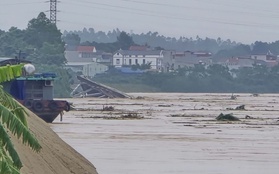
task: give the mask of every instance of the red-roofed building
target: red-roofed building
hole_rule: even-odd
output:
[[[95,47],[93,46],[78,46],[76,51],[77,51],[80,58],[90,59],[94,61],[96,61],[96,56],[97,56],[96,52],[97,52]]]
[[[147,47],[145,46],[130,46],[129,50],[132,51],[146,51],[147,49]]]
[[[78,52],[88,52],[91,53],[89,52],[93,53],[91,52],[95,53],[96,52],[96,48],[93,46],[78,46],[77,49]]]

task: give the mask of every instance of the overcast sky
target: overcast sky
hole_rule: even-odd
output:
[[[84,27],[89,28],[94,28],[96,32],[100,30],[106,32],[118,28],[127,32],[139,33],[151,31],[157,32],[161,35],[176,37],[183,36],[189,38],[196,38],[197,34],[201,38],[207,37],[216,39],[220,37],[224,40],[228,39],[239,42],[249,44],[256,41],[273,42],[279,40],[279,0],[60,0],[57,4],[57,20],[58,18],[57,26],[62,32],[65,30],[82,30]],[[7,30],[13,26],[23,29],[27,27],[28,21],[38,16],[39,12],[45,12],[49,18],[49,3],[44,0],[0,0],[0,29]]]

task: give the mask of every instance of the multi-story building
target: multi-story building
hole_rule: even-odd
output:
[[[115,52],[113,56],[113,63],[112,65],[117,68],[119,68],[123,66],[142,65],[143,64],[150,64],[151,68],[151,70],[154,70],[161,71],[162,65],[163,55],[163,51],[161,50],[119,50]]]
[[[111,65],[112,55],[112,54],[102,52],[95,50],[97,49],[93,46],[77,46],[76,48],[71,50],[72,51],[66,50],[65,52],[65,56],[67,61],[66,66],[67,68],[71,68],[73,71],[81,73],[86,76],[90,77],[94,77],[97,74],[102,73],[108,70],[108,66]]]
[[[185,67],[192,67],[196,64],[199,64],[208,65],[212,64],[211,55],[212,57],[211,53],[207,52],[199,52],[185,51],[181,52],[175,51],[164,51],[164,55],[163,64],[164,71],[170,71]]]

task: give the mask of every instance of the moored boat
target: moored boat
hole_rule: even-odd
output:
[[[70,111],[70,106],[68,102],[64,100],[54,100],[53,87],[53,83],[56,78],[56,73],[34,73],[35,69],[34,66],[27,61],[23,62],[16,59],[7,59],[0,59],[0,72],[1,74],[0,79],[0,83],[3,84],[5,90],[9,93],[24,106],[33,112],[42,119],[48,123],[52,123],[56,119],[58,115],[62,115],[64,111]]]

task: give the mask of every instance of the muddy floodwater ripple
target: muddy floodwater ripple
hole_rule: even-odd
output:
[[[134,99],[112,99],[88,98],[66,99],[73,103],[75,110],[65,113],[62,123],[58,117],[50,126],[60,137],[95,165],[99,174],[186,174],[250,174],[277,174],[279,170],[279,137],[278,133],[279,123],[279,94],[235,94],[233,99],[230,94],[219,94],[155,93],[133,93]],[[232,120],[219,120],[215,118],[221,114],[229,114],[238,119]]]

